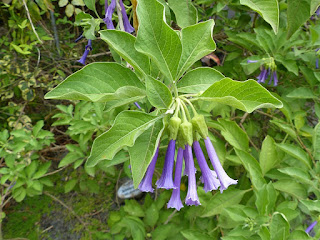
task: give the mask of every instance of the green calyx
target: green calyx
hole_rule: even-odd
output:
[[[169,137],[170,141],[171,139],[176,140],[178,135],[179,128],[181,123],[181,119],[179,117],[175,116],[171,117],[173,118],[170,118],[168,127],[169,133]]]
[[[179,132],[179,141],[180,143],[180,140],[183,145],[187,144],[191,146],[192,146],[193,142],[193,128],[191,123],[187,121],[184,121],[181,125],[180,123]]]
[[[192,123],[193,128],[199,133],[201,137],[205,139],[206,138],[208,137],[208,128],[206,124],[204,116],[198,114],[194,116],[191,121]]]

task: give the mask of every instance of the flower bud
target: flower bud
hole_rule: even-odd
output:
[[[175,117],[170,118],[168,127],[169,133],[169,139],[171,139],[176,140],[177,138],[178,133],[180,124],[181,124],[181,119],[179,117],[173,116]]]
[[[206,138],[208,137],[208,128],[207,126],[203,115],[197,115],[193,117],[191,121],[192,123],[193,128],[199,133],[201,137],[205,139]]]

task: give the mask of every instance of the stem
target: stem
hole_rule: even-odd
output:
[[[182,110],[183,108],[185,112],[189,121],[191,121],[191,117],[186,105],[185,104],[182,100],[181,103],[183,107]]]
[[[196,110],[191,102],[192,101],[188,101],[190,100],[182,96],[181,98],[188,103],[192,110],[194,114],[194,116],[197,116],[198,114]]]
[[[179,97],[178,90],[176,85],[176,81],[173,81],[173,89],[175,97],[179,98],[177,97]]]
[[[177,102],[177,106],[175,110],[174,117],[177,117],[179,113],[180,105],[180,103],[177,99],[176,104]]]
[[[41,44],[43,43],[41,39],[40,40],[39,36],[36,31],[32,21],[31,18],[29,10],[25,1],[26,0],[22,0],[23,3],[26,10],[27,16],[31,25],[32,29],[38,40]]]
[[[183,122],[187,121],[186,112],[185,114],[185,110],[183,107],[181,108],[180,109],[182,113]],[[178,97],[177,100],[179,103],[180,104],[181,104],[180,100],[181,101]]]

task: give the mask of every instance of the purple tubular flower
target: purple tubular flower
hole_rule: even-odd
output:
[[[247,63],[257,63],[259,61],[257,60],[247,60]]]
[[[144,178],[140,183],[138,187],[140,191],[145,192],[153,192],[154,190],[152,187],[152,179],[156,163],[159,151],[159,145],[156,151],[155,155],[154,155],[152,160],[148,167]]]
[[[259,76],[258,77],[258,81],[256,82],[260,83],[265,81],[266,73],[267,75],[267,70],[263,67],[261,72]]]
[[[74,41],[76,43],[81,40],[84,36],[83,37],[83,33],[81,33],[79,37]]]
[[[314,228],[317,223],[317,221],[315,221],[310,225],[309,225],[307,229],[306,228],[305,232],[308,233]]]
[[[182,201],[181,203],[180,193],[181,175],[182,170],[183,154],[183,149],[179,147],[178,151],[175,170],[174,184],[176,187],[173,191],[170,199],[167,205],[168,208],[174,208],[178,210],[179,211],[183,206]]]
[[[224,170],[220,162],[213,146],[208,136],[204,141],[206,146],[207,152],[212,164],[217,175],[221,185],[220,187],[220,191],[221,193],[228,188],[228,186],[233,184],[237,184],[237,180],[231,179]]]
[[[278,79],[276,71],[274,71],[273,74],[274,86],[277,86],[278,84]]]
[[[85,63],[87,56],[90,50],[91,52],[92,48],[92,39],[91,41],[89,38],[88,43],[85,48],[85,50],[82,56],[78,62],[84,65],[85,65]]]
[[[105,14],[105,18],[103,20],[105,23],[107,27],[107,29],[115,29],[112,21],[112,15],[115,9],[116,5],[116,0],[111,0],[111,4],[107,7]]]
[[[271,85],[272,82],[274,77],[274,72],[273,70],[270,76],[270,79],[268,83],[268,85]]]
[[[319,58],[317,58],[316,61],[316,69],[319,69]]]
[[[220,185],[220,183],[216,176],[213,175],[214,171],[211,171],[207,164],[206,160],[203,153],[199,143],[198,141],[194,141],[193,146],[196,157],[198,161],[199,166],[201,170],[202,176],[202,180],[204,184],[204,188],[205,192],[211,191],[213,190],[217,190]]]
[[[141,109],[140,105],[136,102],[134,102],[135,106],[140,109]]]
[[[120,0],[119,3],[121,8],[121,12],[123,21],[124,29],[126,32],[131,33],[135,30],[131,25],[128,18],[124,5],[122,1],[123,0]]]
[[[185,162],[188,162],[188,190],[185,202],[188,205],[201,205],[197,194],[197,188],[195,174],[195,169],[193,160],[192,149],[190,145],[185,145],[185,151],[184,149],[185,155]]]
[[[175,146],[176,140],[170,139],[165,158],[164,168],[163,169],[162,174],[160,178],[156,183],[156,184],[158,187],[159,188],[172,189],[176,188],[173,182],[173,177],[172,179],[174,161],[175,153]]]

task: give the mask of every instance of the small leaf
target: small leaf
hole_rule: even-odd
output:
[[[45,99],[57,99],[82,100],[96,102],[104,102],[116,99],[117,91],[121,91],[121,87],[130,87],[144,89],[143,85],[137,77],[131,70],[116,63],[93,63],[86,66],[82,69],[71,75],[55,88],[45,95]]]
[[[188,240],[212,240],[212,237],[201,231],[197,230],[188,229],[186,230],[181,231],[181,234]]]
[[[301,199],[305,199],[307,196],[307,191],[304,186],[298,183],[293,180],[280,180],[278,181],[273,183],[275,189],[284,193],[290,194],[291,195],[296,198]]]
[[[181,28],[184,28],[197,23],[198,21],[198,17],[197,10],[192,3],[191,0],[187,0],[183,1],[179,0],[168,0],[168,4],[174,13],[176,17],[177,23]]]
[[[286,95],[288,96],[286,97],[297,99],[318,99],[318,95],[317,97],[310,88],[300,87],[295,89]]]
[[[316,214],[320,213],[320,200],[311,200],[307,199],[309,200],[300,200],[300,203],[306,207],[310,212],[316,212]]]
[[[159,211],[156,206],[155,203],[152,203],[149,208],[146,209],[145,214],[144,222],[149,226],[152,228],[155,226],[159,218]]]
[[[140,112],[134,111],[122,111],[116,118],[113,126],[109,130],[98,137],[94,141],[90,155],[87,161],[87,167],[93,167],[97,164],[103,159],[107,159],[112,160],[114,156],[122,147],[127,146],[131,147],[134,145],[135,141],[140,135],[154,124],[154,123],[162,118],[162,116],[152,116],[148,114]]]
[[[274,240],[287,239],[289,235],[290,227],[290,226],[286,218],[283,214],[279,213],[274,213],[271,220],[270,227],[270,232],[271,240]]]
[[[72,17],[74,12],[75,8],[72,4],[68,4],[66,7],[65,12],[67,16],[68,17]]]
[[[96,10],[96,8],[95,4],[96,0],[84,0],[86,6],[91,10],[95,12],[97,16],[99,16]]]
[[[197,68],[186,73],[179,81],[177,85],[178,89],[179,92],[186,93],[197,93],[202,92],[206,90],[214,83],[224,78],[224,76],[218,71],[212,68],[202,67],[201,68]]]
[[[311,7],[310,4],[310,0],[298,0],[300,1],[292,0],[288,0],[287,3],[287,21],[288,27],[287,36],[288,40],[299,28],[302,25],[309,19],[311,15],[310,12]]]
[[[279,5],[278,0],[240,0],[240,3],[249,7],[260,14],[265,21],[269,23],[272,27],[275,33],[279,32],[278,31],[279,25]]]
[[[58,7],[62,7],[61,8],[66,6],[68,4],[68,0],[59,0],[58,5],[60,6]]]
[[[172,95],[170,91],[167,86],[163,83],[155,79],[150,76],[147,76],[146,81],[146,85],[147,95],[148,99],[152,105],[159,109],[167,109],[170,105],[172,102]]]
[[[66,194],[67,193],[73,190],[76,185],[78,181],[77,179],[73,179],[69,180],[64,186],[64,190]]]
[[[234,204],[238,204],[242,199],[242,198],[247,191],[248,193],[248,190],[241,190],[233,188],[229,188],[222,193],[224,194],[216,193],[216,194],[212,196],[207,205],[203,208],[201,217],[211,217],[213,216],[221,213],[223,209],[229,206],[233,206]]]
[[[216,45],[212,37],[212,33],[214,25],[214,20],[207,20],[209,21],[202,22],[182,29],[181,33],[182,51],[177,74],[177,78],[181,77],[185,71],[187,71],[194,63],[212,52],[216,49]]]
[[[252,112],[256,109],[264,107],[276,107],[280,108],[283,106],[282,103],[263,87],[258,83],[254,80],[249,80],[242,82],[235,81],[229,78],[225,78],[213,84],[202,94],[199,97],[200,100],[218,102],[234,107],[247,112]]]
[[[314,129],[312,138],[313,150],[314,157],[316,160],[320,160],[320,123],[318,123],[315,127]]]
[[[301,148],[291,144],[285,143],[280,143],[275,145],[280,148],[280,149],[296,159],[300,161],[310,169],[311,169],[311,162],[309,158],[307,153],[302,150]]]
[[[139,217],[144,217],[145,215],[145,213],[141,205],[135,200],[125,200],[125,204],[123,208],[125,212],[127,212],[129,215]]]
[[[139,0],[139,3],[137,7],[137,12],[139,23],[139,28],[135,44],[135,48],[140,52],[150,57],[157,65],[160,70],[172,83],[176,75],[181,54],[182,46],[177,33],[168,25],[163,21],[164,11],[164,6],[156,0]]]
[[[265,184],[259,191],[255,191],[256,196],[256,200],[255,203],[258,210],[261,216],[270,214],[275,205],[277,199],[277,195],[275,190],[274,187],[271,182],[269,184]]]
[[[259,160],[263,175],[276,166],[280,161],[279,157],[276,150],[275,143],[275,142],[272,137],[268,136],[267,135],[262,144]]]

